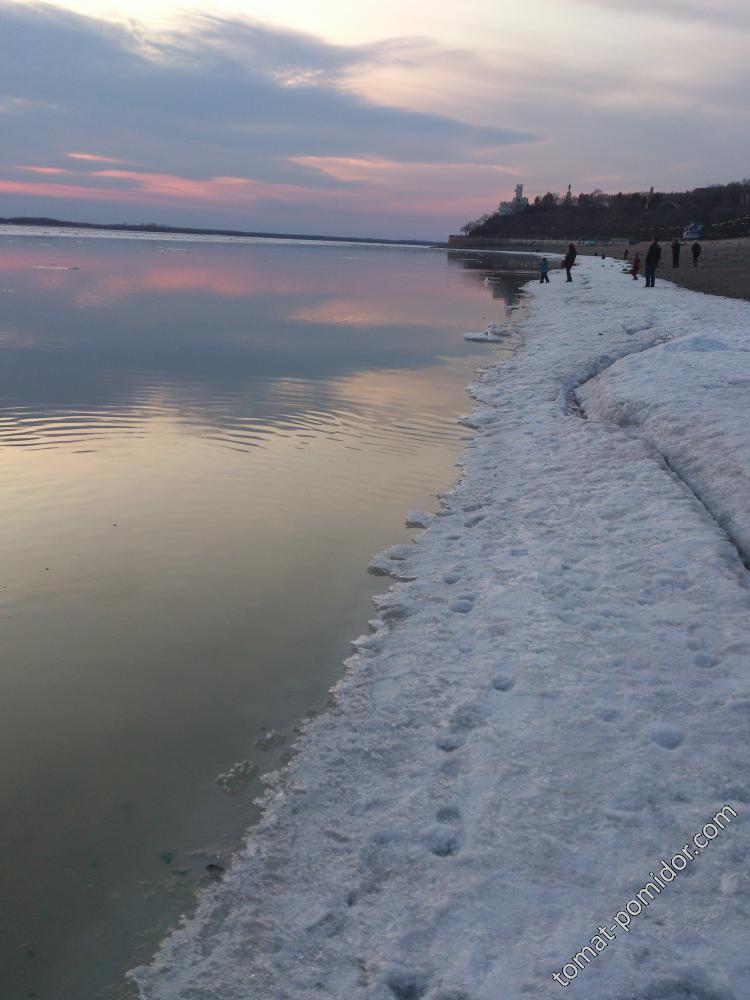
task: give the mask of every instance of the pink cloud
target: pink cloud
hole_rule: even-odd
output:
[[[307,202],[310,198],[310,191],[302,186],[258,182],[248,178],[226,176],[192,179],[176,175],[108,169],[91,171],[81,177],[104,182],[99,184],[22,181],[0,179],[0,192],[84,200],[140,203],[147,202],[166,202],[172,200],[193,203],[197,201],[221,204],[250,203],[272,198],[288,202]],[[58,172],[58,168],[28,167],[33,173],[52,174]],[[330,192],[315,192],[321,198],[336,198],[337,194]],[[106,185],[107,180],[130,183]]]
[[[40,174],[51,175],[70,174],[74,172],[63,168],[44,166],[24,165],[19,165],[16,169]]]
[[[310,157],[294,157],[297,162],[339,180],[358,183],[359,187],[355,196],[360,209],[376,212],[385,210],[421,214],[432,217],[453,213],[459,218],[487,210],[488,205],[496,204],[506,195],[515,179],[523,175],[523,167],[512,165],[472,163],[443,163],[403,162],[374,158]]]
[[[120,163],[125,162],[120,159],[96,154],[80,152],[68,152],[66,155],[71,158],[79,160],[112,163]]]
[[[135,200],[132,196],[132,192],[106,187],[97,188],[80,185],[49,182],[14,181],[0,179],[0,193],[29,195],[43,197],[51,197],[106,201],[130,201]]]
[[[91,176],[132,182],[131,190],[137,193],[139,197],[144,195],[185,200],[214,201],[223,202],[235,200],[239,197],[259,197],[264,187],[248,179],[229,177],[214,177],[203,179],[189,179],[177,175],[120,170],[97,170]]]

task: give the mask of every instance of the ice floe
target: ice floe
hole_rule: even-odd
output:
[[[514,330],[507,325],[497,324],[489,324],[487,328],[483,331],[475,332],[468,332],[464,333],[464,340],[469,341],[499,343],[513,336]]]

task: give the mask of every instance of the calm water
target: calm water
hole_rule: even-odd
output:
[[[0,996],[69,999],[126,996],[121,971],[144,959],[210,876],[206,864],[224,864],[254,814],[257,777],[229,794],[215,779],[241,760],[270,771],[283,760],[284,746],[256,746],[270,728],[291,737],[304,712],[321,708],[352,637],[364,631],[372,594],[384,587],[364,571],[372,554],[413,534],[402,529],[407,509],[436,507],[435,492],[452,486],[462,433],[455,416],[472,408],[463,388],[491,351],[463,343],[462,332],[499,321],[518,307],[519,274],[490,275],[499,260],[463,259],[435,251],[354,246],[25,236],[0,231],[0,448],[2,495],[0,590]]]

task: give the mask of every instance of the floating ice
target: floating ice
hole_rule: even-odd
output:
[[[412,547],[408,545],[395,545],[374,556],[367,568],[369,573],[376,575],[387,575],[402,579],[409,579],[405,570],[404,563],[412,553]]]
[[[427,528],[436,515],[421,511],[410,511],[407,515],[405,521],[405,526],[408,528]]]
[[[236,794],[255,777],[258,772],[258,765],[252,761],[248,760],[235,763],[227,772],[218,775],[215,782],[222,787],[227,794]]]
[[[254,746],[263,751],[283,745],[286,740],[285,734],[278,730],[272,729],[266,731],[255,740]]]
[[[509,327],[498,324],[489,324],[487,328],[483,331],[477,332],[467,332],[463,334],[466,341],[485,342],[499,342],[511,336],[513,332]]]

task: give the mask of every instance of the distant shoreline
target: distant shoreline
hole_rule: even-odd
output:
[[[130,232],[147,234],[220,236],[238,238],[253,238],[306,240],[320,242],[341,242],[385,245],[418,246],[442,248],[447,245],[443,242],[411,239],[393,239],[369,237],[333,236],[310,234],[247,231],[168,226],[155,224],[101,224],[64,220],[42,217],[13,217],[0,219],[0,225],[27,227],[74,229],[85,229],[97,231]]]

